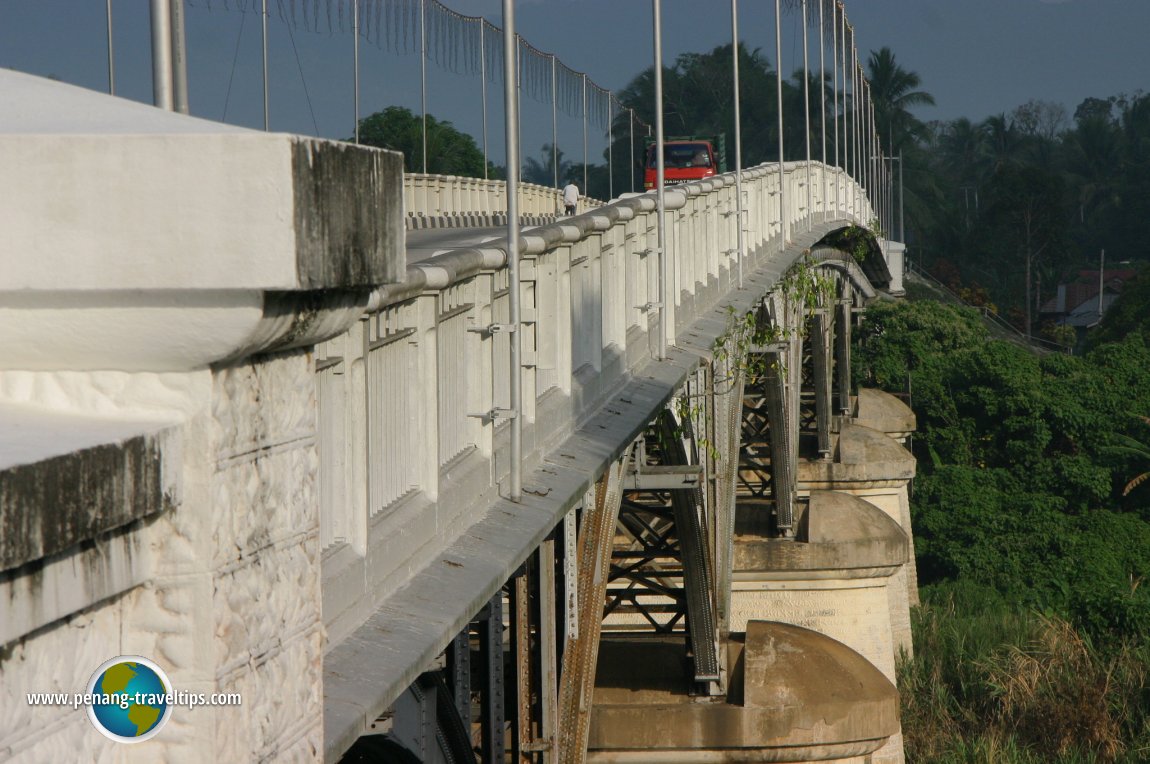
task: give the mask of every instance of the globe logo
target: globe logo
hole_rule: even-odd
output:
[[[86,707],[89,718],[98,731],[116,742],[129,743],[143,742],[158,734],[171,715],[170,695],[172,691],[171,684],[163,670],[153,662],[140,656],[126,655],[107,660],[94,673],[89,683],[88,692],[92,702]]]

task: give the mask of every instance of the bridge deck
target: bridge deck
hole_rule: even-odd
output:
[[[745,313],[773,288],[783,272],[826,233],[851,222],[847,219],[815,224],[811,232],[793,234],[793,241],[783,252],[761,253],[749,259],[754,265],[744,277],[744,288],[729,291],[678,337],[664,361],[651,360],[625,379],[614,395],[572,434],[525,474],[523,502],[517,504],[501,498],[487,507],[480,518],[404,586],[393,592],[367,621],[326,655],[324,663],[325,719],[325,755],[330,761],[338,758],[442,650],[535,548],[654,416],[702,359],[708,357],[715,341],[728,327],[729,308]]]

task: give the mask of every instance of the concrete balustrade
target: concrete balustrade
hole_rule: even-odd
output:
[[[362,730],[363,719],[383,709],[444,646],[586,490],[630,438],[622,437],[613,448],[594,447],[590,470],[564,494],[553,487],[569,462],[555,452],[588,453],[579,424],[611,410],[610,418],[633,417],[636,434],[695,367],[689,362],[643,413],[628,392],[668,363],[657,361],[660,292],[655,198],[647,194],[628,197],[523,233],[521,241],[525,491],[533,502],[552,508],[536,525],[516,523],[525,538],[517,553],[501,561],[502,576],[474,577],[455,591],[432,585],[443,568],[461,559],[450,551],[481,532],[477,529],[497,512],[514,511],[500,488],[508,475],[507,420],[497,413],[508,406],[508,333],[489,327],[507,322],[507,284],[504,242],[446,253],[410,266],[404,282],[375,291],[358,327],[316,351],[325,380],[319,407],[346,423],[320,432],[364,445],[367,470],[320,475],[320,495],[366,497],[351,519],[340,505],[322,509],[324,617],[333,645],[327,663],[329,706],[327,744],[329,752],[341,750]],[[735,185],[730,174],[667,189],[668,297],[663,328],[667,343],[709,355],[712,341],[726,329],[728,313],[715,305],[737,293],[749,311],[757,295],[803,251],[801,247],[783,248],[782,227],[769,213],[778,207],[779,176],[773,167],[745,171],[747,217],[745,271],[748,290],[737,291]],[[338,686],[340,676],[362,662],[381,613],[391,613],[390,627],[406,634],[402,660],[373,669],[371,691]],[[821,212],[811,222],[793,204],[788,207],[788,236],[813,243],[828,228]],[[414,621],[397,615],[413,609],[416,595],[439,597],[436,618]],[[789,193],[798,193],[807,164],[789,163],[785,180]],[[404,192],[426,197],[439,183],[419,177]],[[402,454],[391,452],[373,432],[403,437]],[[372,471],[379,458],[410,467]],[[537,189],[536,198],[554,203],[553,189]],[[328,480],[363,482],[353,487],[325,487]],[[342,446],[320,440],[320,454]],[[409,376],[383,376],[396,367]],[[483,185],[497,195],[501,183]],[[832,227],[860,221],[836,219]],[[371,358],[387,352],[386,364]]]
[[[506,224],[506,181],[463,177],[405,173],[404,178],[404,207],[406,211],[406,224],[409,229],[493,226]],[[563,211],[562,190],[521,182],[519,192],[519,211],[524,225],[540,225],[555,221]],[[602,205],[600,201],[584,196],[579,201],[580,210],[594,209]]]

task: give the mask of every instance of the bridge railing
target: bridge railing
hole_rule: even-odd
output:
[[[501,180],[413,173],[404,173],[404,206],[409,220],[444,219],[472,220],[472,224],[489,224],[507,210],[506,182]],[[535,220],[552,219],[563,210],[562,193],[559,189],[528,183],[521,183],[519,187],[519,211],[524,217]],[[580,207],[586,209],[602,206],[602,202],[582,196]]]
[[[378,289],[357,326],[317,348],[321,518],[324,614],[332,645],[344,639],[397,588],[416,575],[499,498],[500,482],[508,476],[509,339],[501,327],[509,321],[508,278],[503,243],[494,246],[454,251],[408,266],[405,282]],[[655,196],[647,194],[622,199],[573,217],[525,231],[521,242],[523,405],[525,476],[658,349],[660,288]],[[665,334],[669,344],[738,283],[735,177],[729,174],[667,189],[666,242],[670,259]],[[790,162],[785,173],[787,238],[825,220],[863,222],[871,218],[864,196],[838,170]],[[744,170],[746,274],[782,252],[784,222],[777,165]],[[414,204],[497,210],[499,182],[411,175],[405,189]],[[523,193],[538,209],[556,202],[555,190],[533,187]],[[812,187],[812,204],[807,208],[807,183]],[[824,173],[832,190],[823,197]],[[834,184],[852,193],[834,194]]]

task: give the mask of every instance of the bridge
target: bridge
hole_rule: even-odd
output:
[[[902,246],[869,230],[877,212],[862,178],[814,160],[775,163],[588,206],[580,215],[559,218],[555,189],[520,187],[515,241],[507,233],[506,183],[403,173],[400,155],[338,142],[233,128],[2,70],[0,86],[14,105],[0,120],[5,232],[0,375],[0,613],[0,754],[7,760],[346,760],[527,762],[902,761],[894,660],[910,647],[909,608],[916,598],[907,488],[915,463],[901,443],[914,429],[913,414],[895,398],[851,384],[850,332],[868,301],[901,294]],[[175,709],[160,736],[126,747],[94,732],[81,704],[33,705],[27,694],[91,692],[95,668],[119,654],[155,660],[181,692],[240,696],[242,705]]]

